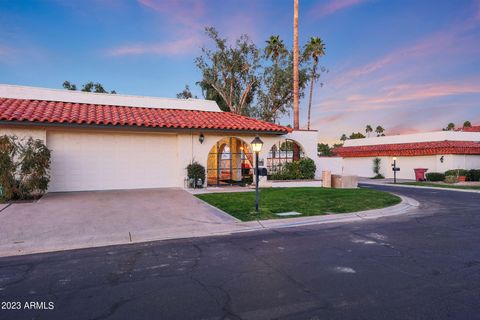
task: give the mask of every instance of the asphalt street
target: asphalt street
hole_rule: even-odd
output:
[[[213,237],[165,241],[24,256],[0,258],[0,319],[300,319],[480,319],[480,194],[446,191],[373,186],[417,199],[422,204],[414,214],[350,223],[324,224]]]

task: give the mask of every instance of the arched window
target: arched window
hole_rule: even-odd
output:
[[[207,185],[243,185],[252,181],[253,167],[253,157],[251,152],[247,143],[240,139],[233,137],[220,139],[211,149],[208,156],[207,167]]]
[[[299,160],[305,156],[304,152],[299,144],[293,140],[289,139],[284,139],[279,141],[275,144],[271,148],[267,157],[267,168],[269,173],[273,173],[278,172],[282,168],[285,163],[294,161]]]

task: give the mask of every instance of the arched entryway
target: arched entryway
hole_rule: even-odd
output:
[[[207,168],[207,185],[244,185],[252,181],[253,167],[253,157],[248,144],[239,138],[232,137],[228,137],[220,140],[212,147],[208,155]]]
[[[272,146],[268,153],[267,160],[267,169],[269,173],[273,173],[277,172],[282,169],[285,163],[299,160],[305,157],[305,154],[301,146],[295,141],[291,139],[282,139]]]

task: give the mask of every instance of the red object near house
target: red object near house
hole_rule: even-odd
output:
[[[425,175],[425,173],[429,170],[426,168],[415,168],[414,171],[415,171],[415,175],[416,181],[424,181],[426,180]]]

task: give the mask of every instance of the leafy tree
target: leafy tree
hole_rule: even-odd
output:
[[[307,61],[311,59],[313,63],[311,70],[310,79],[311,82],[310,87],[310,92],[308,108],[307,125],[307,129],[310,130],[311,109],[312,101],[313,89],[315,82],[319,77],[317,73],[318,62],[319,58],[325,55],[325,45],[321,39],[317,37],[311,37],[310,41],[306,44],[304,49],[303,58]]]
[[[371,125],[366,125],[365,132],[367,136],[371,136],[370,135],[373,131],[373,129]]]
[[[463,127],[465,128],[472,127],[472,125],[470,121],[466,121],[463,123]]]
[[[71,83],[68,81],[64,81],[63,86],[65,89],[73,91],[77,90],[77,89],[76,85]]]
[[[317,146],[317,152],[319,156],[332,156],[333,154],[332,149],[334,149],[330,147],[329,144],[323,143],[318,143]]]
[[[86,83],[82,86],[82,87],[81,91],[85,92],[104,93],[116,94],[116,93],[115,89],[109,92],[105,89],[101,83],[95,83],[91,81]],[[64,81],[63,86],[64,88],[68,90],[75,91],[77,90],[77,86],[75,84],[71,83],[68,81]]]
[[[184,99],[197,98],[196,96],[194,97],[191,91],[189,86],[187,85],[185,85],[185,87],[182,92],[176,94],[177,99]]]
[[[361,134],[363,133],[358,132],[356,133],[352,133],[349,137],[349,139],[360,139],[365,138],[365,135]]]
[[[442,130],[447,131],[451,131],[455,130],[455,124],[453,123],[449,123],[445,129]]]
[[[212,27],[208,27],[205,29],[208,36],[215,43],[215,49],[202,48],[202,54],[195,59],[195,63],[202,73],[203,78],[202,81],[204,86],[207,90],[211,88],[222,98],[229,111],[239,114],[248,115],[250,111],[249,109],[253,94],[258,84],[257,70],[259,66],[260,55],[259,51],[247,35],[243,35],[236,41],[234,46],[229,46],[226,39],[220,37],[216,29]]]
[[[348,139],[346,135],[347,134],[342,134],[342,137],[341,135],[340,140],[344,142],[345,141]]]
[[[277,56],[271,65],[264,68],[262,73],[259,77],[261,85],[257,89],[257,108],[256,112],[258,117],[266,121],[276,122],[278,114],[285,114],[292,108],[294,98],[292,89],[293,83],[292,73],[293,69],[293,55],[291,54]],[[299,74],[299,93],[302,97],[308,80],[307,69],[300,67]]]
[[[381,126],[377,126],[375,130],[375,131],[377,135],[377,137],[384,136],[386,135],[384,133],[385,129]]]

